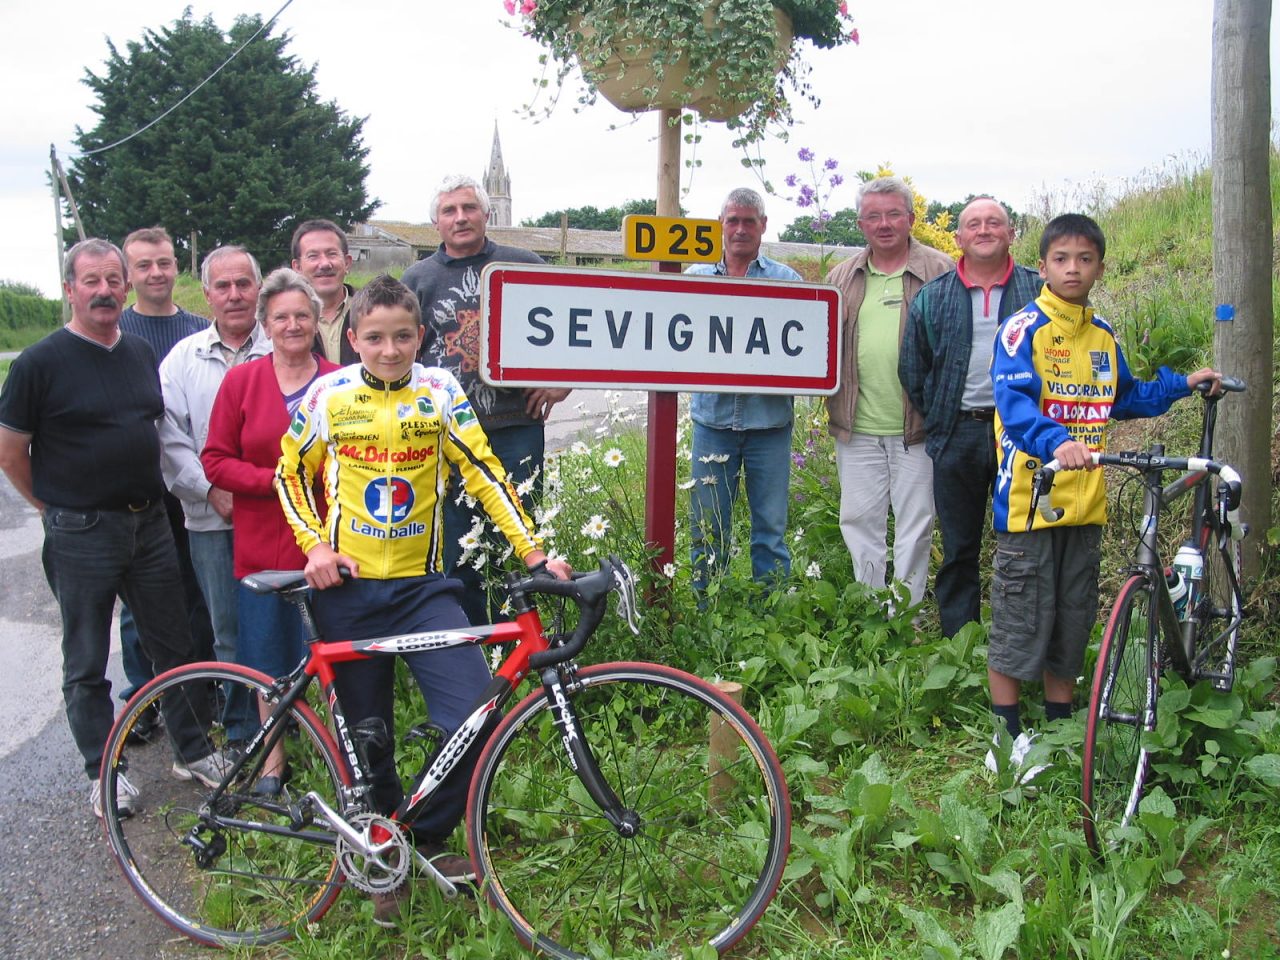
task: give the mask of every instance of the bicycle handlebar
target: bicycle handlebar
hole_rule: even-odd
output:
[[[1217,400],[1223,394],[1230,392],[1243,392],[1247,389],[1245,382],[1239,378],[1227,376],[1222,376],[1216,383],[1220,384],[1221,392],[1212,398]],[[1209,391],[1213,388],[1215,381],[1204,381],[1196,385],[1195,390],[1208,398]]]
[[[1231,465],[1200,457],[1178,458],[1142,451],[1111,454],[1092,452],[1090,458],[1095,466],[1118,466],[1145,472],[1171,470],[1212,473],[1219,478],[1218,496],[1224,507],[1223,519],[1237,526],[1239,522],[1236,515],[1242,495],[1242,477]],[[1064,514],[1064,509],[1051,507],[1050,496],[1055,474],[1063,468],[1055,459],[1041,465],[1033,476],[1032,497],[1026,528],[1031,531],[1037,506],[1046,523],[1056,523]]]
[[[508,590],[517,607],[521,606],[520,600],[524,594],[542,594],[565,597],[573,600],[580,610],[579,621],[569,639],[564,644],[529,656],[530,668],[536,670],[572,659],[578,655],[603,618],[608,594],[617,591],[619,599],[619,611],[634,634],[640,634],[637,619],[633,573],[616,555],[601,559],[599,569],[591,573],[575,574],[571,580],[562,580],[542,571],[508,583]]]

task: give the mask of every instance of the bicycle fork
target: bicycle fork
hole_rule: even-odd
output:
[[[571,702],[566,695],[560,671],[555,667],[546,667],[541,674],[542,683],[550,702],[553,721],[558,729],[571,766],[608,821],[622,838],[632,838],[639,832],[640,820],[636,811],[625,808],[618,796],[607,782],[589,745],[581,735],[579,723]]]

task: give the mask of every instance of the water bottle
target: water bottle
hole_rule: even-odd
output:
[[[1185,615],[1187,596],[1187,581],[1179,570],[1167,567],[1165,571],[1166,582],[1175,611],[1179,620],[1183,620]]]
[[[1195,609],[1195,600],[1204,569],[1203,555],[1193,541],[1186,541],[1178,550],[1173,562],[1172,569],[1182,577],[1186,586],[1186,594],[1180,616],[1185,616],[1187,611]]]

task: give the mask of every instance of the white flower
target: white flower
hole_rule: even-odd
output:
[[[561,511],[562,507],[558,504],[554,504],[549,506],[541,506],[535,509],[535,517],[538,523],[548,523],[557,517]]]
[[[673,579],[676,573],[676,569],[674,563],[667,562],[663,567],[662,570],[663,575],[669,579]]]
[[[678,488],[681,490],[687,490],[692,488],[696,484],[697,480],[692,478],[686,482],[678,484]]]
[[[479,547],[481,542],[477,534],[476,528],[474,528],[459,538],[458,543],[462,550],[464,555],[468,555]]]
[[[588,547],[581,551],[583,556],[590,556],[595,554],[597,549],[596,546],[593,545]]]
[[[598,493],[602,491],[602,486],[599,484],[593,484],[584,489],[585,494],[593,494]]]
[[[738,666],[740,671],[745,671],[747,666],[746,661],[739,661]]]
[[[699,458],[699,462],[706,463],[718,463],[722,464],[727,462],[729,458],[729,454],[709,454]]]
[[[619,448],[612,448],[604,454],[604,464],[612,468],[617,468],[624,462],[625,458]]]
[[[587,455],[590,449],[586,443],[580,440],[574,443],[570,448],[571,452],[577,455]]]
[[[582,535],[598,541],[603,538],[609,527],[609,521],[598,514],[590,517],[581,529]]]
[[[813,579],[820,579],[822,575],[819,563],[815,561],[807,565],[805,572],[806,577]]]
[[[517,495],[523,498],[529,495],[533,489],[536,477],[530,476],[516,486]]]
[[[539,540],[546,541],[553,540],[557,535],[557,531],[552,525],[544,524],[535,530],[535,535]]]
[[[801,527],[797,528],[793,536],[793,542],[800,542],[804,534],[804,529]]]
[[[718,485],[718,479],[715,475],[708,474],[697,479],[704,485]]]

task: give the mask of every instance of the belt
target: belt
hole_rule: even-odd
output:
[[[127,504],[126,509],[131,512],[138,513],[145,511],[158,502],[155,498],[147,500]]]
[[[975,409],[961,409],[958,414],[961,418],[987,422],[993,422],[995,414],[994,408],[979,408]]]

